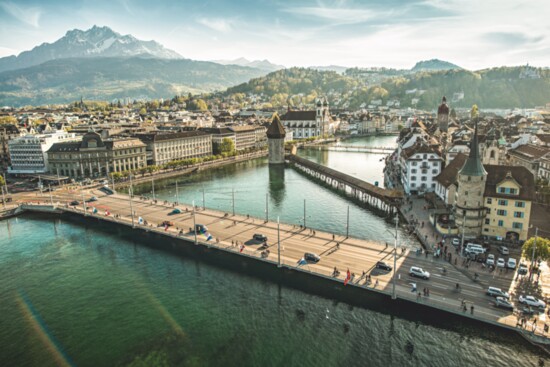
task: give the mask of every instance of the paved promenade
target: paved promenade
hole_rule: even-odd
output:
[[[467,271],[478,271],[479,281],[473,281],[460,266],[456,268],[440,258],[424,254],[417,254],[416,249],[397,248],[397,296],[475,318],[516,327],[518,320],[516,314],[494,307],[493,298],[484,295],[488,284],[511,292],[514,287],[514,272],[490,272],[481,269],[481,264],[471,264]],[[295,267],[343,282],[348,268],[354,275],[349,283],[389,294],[392,292],[391,272],[375,269],[376,261],[383,261],[393,267],[393,244],[387,246],[383,243],[344,237],[291,224],[280,224],[281,264],[288,267]],[[195,223],[206,225],[213,238],[209,242],[204,235],[197,236],[200,242],[264,260],[277,263],[277,223],[250,217],[206,209],[196,211]],[[172,203],[154,203],[150,200],[141,200],[136,196],[132,201],[135,225],[139,227],[138,216],[148,223],[148,230],[194,240],[192,208],[188,205],[177,205],[182,214],[170,214],[174,207]],[[84,194],[85,198],[95,195],[99,200],[88,205],[88,216],[93,205],[98,211],[95,216],[105,217],[106,211],[110,220],[131,224],[130,200],[128,196],[119,194],[108,196],[97,190],[89,190]],[[79,192],[64,189],[53,192],[53,201],[64,207],[68,202],[81,197]],[[428,281],[410,277],[410,266],[419,266],[432,273]],[[316,264],[298,265],[305,252],[317,253],[322,259]],[[260,243],[251,238],[256,232],[268,237],[268,255],[263,257]],[[19,197],[19,201],[42,202],[49,205],[49,194],[39,197],[33,194]],[[527,324],[530,332],[534,326],[537,334],[542,335],[546,316],[542,314],[535,325]],[[159,224],[166,220],[174,222],[167,230]],[[74,209],[64,208],[82,213],[83,207],[82,203]],[[341,274],[332,277],[335,266]],[[512,298],[516,301],[517,295],[512,293]],[[455,290],[458,282],[460,290]],[[415,283],[417,291],[412,291]],[[446,274],[442,273],[445,266]]]

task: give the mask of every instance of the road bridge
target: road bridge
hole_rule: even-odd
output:
[[[341,144],[337,145],[324,145],[319,144],[315,145],[307,145],[308,148],[313,147],[320,149],[318,150],[331,151],[358,152],[361,153],[386,154],[391,154],[395,150],[394,148],[386,147],[358,146],[360,145],[345,145]]]

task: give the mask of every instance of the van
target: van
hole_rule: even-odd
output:
[[[479,255],[485,253],[486,250],[480,245],[476,244],[468,244],[466,247],[465,251],[470,254]]]

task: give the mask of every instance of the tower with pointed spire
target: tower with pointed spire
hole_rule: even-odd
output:
[[[449,108],[446,102],[446,98],[444,95],[442,98],[442,102],[438,108],[437,117],[438,125],[440,132],[448,132],[449,118]]]
[[[273,117],[272,122],[268,128],[266,133],[268,141],[269,164],[284,164],[284,140],[286,133],[278,115],[275,113]]]
[[[476,122],[474,134],[470,142],[470,153],[465,163],[458,173],[457,184],[457,190],[455,196],[455,219],[460,233],[464,233],[464,237],[476,237],[480,236],[485,215],[484,201],[483,196],[484,195],[487,173],[483,166],[479,152],[477,120]]]

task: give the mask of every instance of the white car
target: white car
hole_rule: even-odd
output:
[[[516,267],[516,263],[517,265],[516,259],[512,258],[509,258],[507,263],[507,267],[511,269],[515,269]]]
[[[489,266],[494,266],[495,264],[495,258],[494,254],[490,254],[487,256],[486,265]]]
[[[414,267],[414,266],[410,268],[410,273],[409,271],[410,276],[422,278],[426,280],[428,280],[430,277],[430,273],[427,271],[426,271],[419,267]]]
[[[499,258],[497,261],[497,262],[496,266],[501,268],[505,268],[505,260],[503,258]]]
[[[460,244],[460,240],[457,238],[453,238],[451,243],[452,243],[453,246],[459,246]]]
[[[499,252],[503,255],[509,255],[509,251],[507,247],[503,246],[499,246],[498,249]]]
[[[532,307],[545,308],[546,306],[545,302],[533,296],[519,296],[519,302],[527,305]]]

